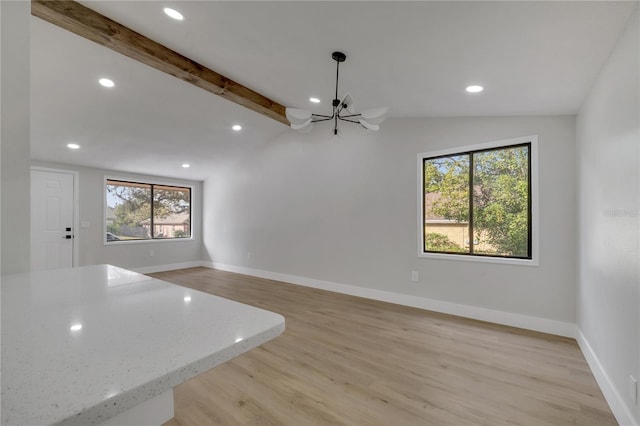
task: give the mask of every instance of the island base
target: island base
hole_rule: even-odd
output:
[[[161,394],[154,397],[121,413],[116,416],[111,418],[100,424],[100,426],[128,426],[132,425],[147,426],[159,426],[168,421],[174,417],[174,409],[173,388]]]

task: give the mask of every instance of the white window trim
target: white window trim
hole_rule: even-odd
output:
[[[175,243],[196,241],[193,230],[194,224],[194,213],[193,209],[194,201],[194,186],[189,184],[181,183],[173,181],[151,180],[119,176],[109,176],[105,175],[103,178],[103,234],[103,246],[131,245],[140,244]],[[134,240],[120,241],[113,241],[109,242],[106,240],[107,226],[106,222],[107,196],[107,180],[113,180],[139,183],[143,184],[173,186],[185,188],[189,188],[191,196],[190,205],[190,238],[155,239]]]
[[[462,261],[530,266],[539,266],[539,206],[538,157],[538,135],[531,135],[509,139],[447,149],[420,153],[417,156],[417,207],[418,243],[418,258],[458,261]],[[424,206],[423,195],[423,158],[451,155],[465,152],[510,146],[525,143],[531,143],[531,149],[530,155],[531,161],[531,224],[532,228],[531,233],[531,259],[518,259],[484,256],[462,255],[439,253],[427,253],[423,252],[424,244],[424,235],[423,212]]]

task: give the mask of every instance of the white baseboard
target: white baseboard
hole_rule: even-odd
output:
[[[162,272],[174,270],[190,268],[204,266],[208,266],[209,262],[195,261],[188,261],[190,262],[185,262],[170,264],[150,266],[149,267],[131,268],[132,271],[142,274],[154,273],[158,272]]]
[[[306,286],[365,298],[408,306],[448,314],[515,327],[557,335],[574,338],[576,337],[576,328],[575,324],[496,310],[459,304],[415,296],[338,283],[250,268],[214,262],[203,261],[201,265],[211,268]]]
[[[613,384],[604,368],[600,362],[596,354],[580,329],[578,329],[576,339],[599,386],[615,417],[618,422],[621,426],[638,426],[633,415],[625,403],[620,394]]]

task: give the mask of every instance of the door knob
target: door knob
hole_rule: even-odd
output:
[[[67,235],[60,238],[64,239],[72,239],[72,235]]]

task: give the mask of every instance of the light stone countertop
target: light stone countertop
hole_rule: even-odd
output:
[[[3,276],[1,289],[2,365],[1,375],[2,425],[39,425],[43,424],[94,425],[125,411],[205,371],[276,337],[284,331],[284,318],[280,315],[208,294],[168,283],[110,265],[99,265],[78,268]]]

